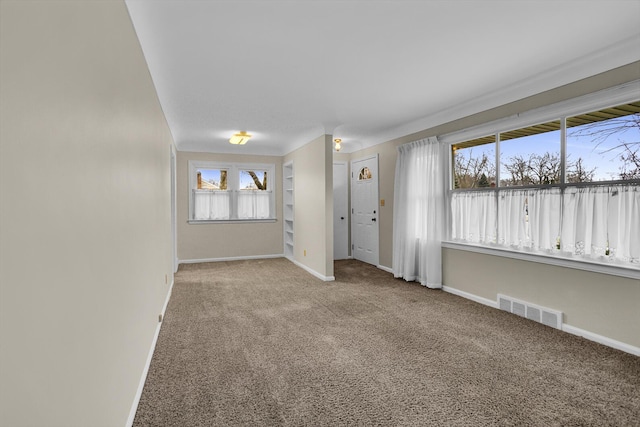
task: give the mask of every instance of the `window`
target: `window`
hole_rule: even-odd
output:
[[[196,179],[192,197],[194,205],[193,214],[191,219],[198,220],[228,220],[230,217],[230,193],[228,189],[228,169],[199,167],[201,168],[195,168]]]
[[[499,134],[500,142],[500,186],[546,185],[560,183],[561,164],[560,151],[561,145],[560,120],[505,132]]]
[[[640,102],[635,102],[567,118],[567,149],[569,164],[567,174],[567,183],[640,179]]]
[[[493,135],[452,143],[451,239],[475,244],[504,247],[521,251],[528,251],[636,265],[640,264],[640,243],[634,238],[640,231],[639,211],[640,205],[640,100],[577,114],[578,105],[576,100],[569,115],[559,109],[555,119],[509,129],[509,125],[525,122],[526,115],[493,123],[496,128]],[[468,136],[489,130],[492,124],[488,124],[475,131],[464,131]],[[494,166],[496,157],[500,159],[498,174]]]
[[[237,204],[237,217],[240,219],[265,219],[271,217],[270,208],[271,193],[268,189],[271,180],[268,179],[269,171],[262,169],[239,169],[239,177],[240,183]]]
[[[358,175],[358,180],[360,181],[364,180],[368,180],[372,179],[372,175],[371,170],[367,167],[363,167],[360,171]]]
[[[190,221],[201,222],[240,220],[275,220],[275,164],[241,164],[189,161],[190,183]]]
[[[453,188],[479,188],[495,186],[496,171],[495,164],[495,134],[490,136],[479,138],[469,141],[452,145],[453,159]]]

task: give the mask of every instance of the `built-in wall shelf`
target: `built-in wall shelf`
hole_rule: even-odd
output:
[[[294,256],[294,207],[294,174],[293,161],[284,164],[283,167],[283,202],[284,206],[283,213],[284,219],[283,223],[284,239],[284,256],[292,260]]]

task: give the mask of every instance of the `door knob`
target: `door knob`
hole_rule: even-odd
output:
[[[343,220],[346,218],[342,217],[339,219]]]
[[[372,221],[375,222],[376,222],[376,218],[372,218]]]

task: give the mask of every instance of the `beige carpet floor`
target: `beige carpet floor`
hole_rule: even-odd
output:
[[[430,426],[640,426],[640,358],[580,338],[456,296],[392,278],[391,274],[353,260],[335,262],[336,282],[322,282],[285,259],[272,259],[183,265],[179,269],[135,420],[134,426]]]

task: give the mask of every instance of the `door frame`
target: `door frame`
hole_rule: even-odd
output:
[[[179,267],[179,263],[177,253],[177,172],[176,150],[174,146],[170,144],[170,165],[171,209],[171,218],[172,262],[173,272],[176,273]]]
[[[377,179],[376,178],[377,185],[375,189],[376,197],[376,207],[377,205],[376,214],[377,216],[375,226],[377,236],[376,243],[377,248],[376,255],[375,265],[380,266],[380,222],[379,220],[380,216],[379,193],[380,180],[379,173],[379,154],[375,152],[375,154],[361,158],[350,160],[350,175],[351,179],[350,188],[350,209],[351,213],[350,217],[352,217],[354,213],[353,204],[355,189],[355,178],[354,176],[356,171],[353,165],[358,162],[375,159]],[[351,232],[350,234],[351,238],[350,246],[351,250],[351,257],[355,259],[354,240],[355,226],[354,228],[352,218],[350,218]]]
[[[345,185],[346,191],[345,199],[346,217],[347,222],[346,245],[346,258],[339,258],[342,259],[348,259],[352,258],[350,241],[351,239],[350,226],[351,222],[350,207],[351,200],[350,200],[349,163],[346,161],[339,161],[333,160],[333,167],[335,171],[335,165],[345,166],[345,173],[344,177],[346,186]],[[335,198],[335,192],[334,195],[334,218],[335,216],[335,205],[336,207]],[[334,248],[334,261],[335,259],[335,245]],[[335,244],[335,234],[334,236],[334,246]],[[335,223],[334,228],[335,230]]]

